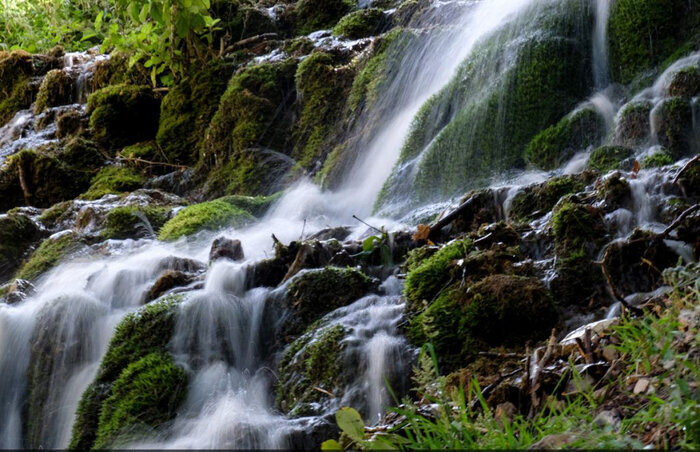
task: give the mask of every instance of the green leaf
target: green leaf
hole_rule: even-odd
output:
[[[141,23],[145,23],[147,21],[149,13],[150,8],[150,4],[144,4],[139,15],[139,20]]]
[[[190,24],[187,18],[183,15],[179,15],[176,20],[176,32],[179,38],[186,38],[189,33]]]
[[[364,440],[364,423],[359,413],[354,409],[350,407],[341,407],[336,413],[336,421],[339,428],[352,440],[358,442]]]
[[[103,21],[104,16],[104,12],[102,11],[96,16],[95,20],[94,25],[95,30],[99,30],[101,28]]]
[[[334,450],[338,450],[342,451],[343,450],[341,445],[336,440],[332,439],[325,441],[321,444],[321,450],[326,450],[330,451]]]
[[[363,242],[363,251],[366,252],[370,252],[374,249],[375,245],[375,242],[379,242],[382,240],[377,236],[371,236],[366,238]]]

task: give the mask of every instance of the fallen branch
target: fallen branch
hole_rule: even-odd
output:
[[[185,170],[189,168],[188,166],[182,165],[173,164],[164,162],[159,162],[151,161],[143,159],[136,157],[126,157],[118,153],[117,158],[119,160],[123,160],[129,163],[138,163],[155,166],[162,166],[175,168],[181,170]]]
[[[641,309],[631,306],[617,290],[607,269],[605,265],[601,265],[601,269],[604,277],[609,288],[612,294],[623,306],[636,315],[640,315],[644,313]],[[612,248],[609,245],[604,254],[603,262],[605,262],[608,256],[608,254]]]
[[[232,51],[240,49],[252,44],[271,39],[277,38],[279,34],[275,33],[265,33],[238,41],[231,45],[225,48],[222,54],[226,54]]]
[[[698,154],[690,160],[682,167],[674,178],[672,182],[673,184],[677,184],[677,183],[684,172],[696,164],[700,159],[700,154]]]
[[[673,230],[677,228],[681,224],[684,219],[699,209],[700,209],[700,204],[695,204],[683,212],[661,233],[656,237],[663,239],[668,237]]]
[[[467,209],[471,207],[476,201],[476,196],[472,196],[467,200],[460,205],[454,210],[450,213],[441,218],[438,222],[431,226],[430,227],[430,232],[429,236],[432,236],[441,230],[448,225],[457,218]]]

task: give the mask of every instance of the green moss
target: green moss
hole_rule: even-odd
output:
[[[125,158],[138,159],[142,159],[150,161],[156,161],[163,160],[161,150],[155,141],[145,141],[127,146],[118,153]]]
[[[624,146],[633,147],[643,145],[649,138],[650,130],[651,126],[650,121],[650,114],[652,107],[652,103],[648,101],[632,101],[624,106],[620,111],[617,117],[615,133],[616,135],[616,142]]]
[[[40,246],[36,249],[29,259],[20,269],[16,274],[16,278],[20,279],[33,280],[37,279],[40,275],[56,266],[60,261],[79,250],[85,246],[81,238],[76,233],[70,232],[61,235],[55,238],[49,238],[42,242]]]
[[[97,376],[82,396],[77,412],[70,444],[71,449],[87,450],[94,446],[102,419],[101,411],[111,411],[120,404],[105,407],[105,402],[113,393],[113,385],[122,375],[129,374],[128,369],[131,365],[140,361],[152,354],[162,354],[166,352],[176,324],[177,306],[183,298],[176,296],[171,296],[145,306],[135,313],[127,314],[117,327],[105,355],[102,360]],[[156,392],[164,397],[170,397],[164,392]],[[170,406],[169,410],[177,409],[177,406]]]
[[[165,207],[135,206],[124,206],[110,210],[105,219],[105,223],[100,235],[106,239],[120,239],[146,237],[159,230],[166,222],[169,216],[170,208]]]
[[[641,73],[654,68],[677,50],[681,44],[698,33],[698,18],[699,8],[695,3],[682,0],[618,0],[612,3],[608,28],[612,72],[615,80],[627,84]]]
[[[217,38],[227,35],[235,42],[250,37],[259,35],[265,33],[273,33],[277,31],[276,23],[271,18],[263,9],[254,5],[254,2],[233,0],[211,0],[211,10],[214,17],[221,21],[217,25],[218,33],[215,33],[215,42],[219,42]]]
[[[231,195],[220,198],[220,200],[240,209],[244,210],[256,217],[262,217],[273,203],[280,199],[282,192],[276,194],[267,196],[255,196]]]
[[[605,131],[604,119],[592,108],[584,108],[569,115],[556,124],[539,133],[528,145],[525,150],[526,161],[542,169],[550,170],[558,167],[572,157],[575,152],[585,149],[589,146],[598,146],[604,137]]]
[[[434,255],[439,249],[438,247],[426,245],[421,247],[415,248],[409,251],[406,257],[404,265],[406,272],[410,272],[414,270],[419,266],[427,259]]]
[[[382,29],[386,23],[386,16],[382,10],[378,8],[369,8],[353,12],[342,18],[338,24],[333,29],[333,34],[339,36],[350,39],[358,39],[370,36],[377,35]]]
[[[237,208],[226,202],[221,200],[215,200],[186,207],[178,212],[176,216],[165,224],[161,229],[158,235],[159,240],[174,240],[180,237],[191,235],[202,230],[216,230],[228,226],[235,227],[239,227],[254,219],[247,211]]]
[[[255,149],[248,149],[237,154],[233,157],[223,166],[216,168],[209,172],[204,187],[204,191],[209,198],[235,194],[239,195],[250,196],[264,195],[276,192],[283,188],[282,184],[283,178],[291,167],[291,162],[287,157],[273,151],[259,148]]]
[[[296,69],[296,60],[290,59],[279,63],[267,63],[243,68],[232,78],[207,131],[200,153],[199,170],[208,174],[213,169],[220,171],[228,165],[230,170],[216,175],[210,175],[210,179],[218,185],[226,186],[228,181],[225,173],[232,173],[238,176],[242,173],[254,170],[249,166],[259,166],[255,155],[248,151],[253,148],[269,148],[277,150],[287,149],[288,132],[293,120],[293,104],[295,99],[294,76]],[[248,169],[239,169],[240,166],[248,166]]]
[[[700,93],[700,71],[698,67],[686,67],[677,71],[673,76],[669,85],[668,91],[670,96],[675,96],[687,98],[691,98]]]
[[[23,51],[14,51],[10,52],[0,51],[0,127],[4,125],[11,120],[16,112],[23,109],[29,108],[33,100],[34,92],[30,79],[33,74],[33,68],[31,55]]]
[[[298,67],[295,78],[298,96],[301,106],[301,114],[296,124],[293,132],[295,145],[293,155],[301,167],[312,168],[318,162],[322,162],[330,150],[332,141],[337,138],[336,124],[340,119],[353,75],[347,68],[338,68],[334,66],[333,56],[327,53],[315,52],[306,58]]]
[[[175,365],[171,356],[161,352],[152,353],[129,365],[120,375],[112,386],[111,394],[102,404],[97,435],[94,448],[101,449],[127,443],[142,435],[149,434],[152,430],[175,417],[179,406],[186,397],[188,376],[181,367]]]
[[[181,164],[192,164],[198,159],[197,151],[205,136],[205,131],[216,111],[221,97],[225,91],[234,69],[231,64],[213,63],[171,89],[163,99],[160,112],[160,122],[156,138],[158,144],[164,155],[160,158],[172,163]]]
[[[39,114],[48,108],[63,105],[70,104],[73,98],[74,86],[73,81],[67,73],[61,70],[51,70],[46,75],[43,80],[39,89],[34,108],[35,114]]]
[[[151,84],[150,75],[151,71],[143,66],[143,62],[140,60],[130,63],[131,56],[122,52],[117,51],[112,53],[108,59],[100,61],[96,63],[91,83],[91,91],[96,91],[112,85],[126,84],[138,86]]]
[[[561,198],[569,194],[580,192],[584,189],[589,175],[583,174],[581,175],[569,175],[554,177],[541,184],[528,187],[522,190],[513,198],[509,213],[510,219],[528,221],[540,216],[544,215],[550,211]]]
[[[418,311],[430,304],[435,298],[453,279],[455,269],[452,261],[465,257],[474,247],[469,240],[459,240],[446,245],[407,274],[404,290],[404,294],[407,300],[407,309],[412,312]]]
[[[49,228],[53,228],[60,220],[66,212],[68,212],[73,205],[73,201],[65,201],[56,204],[45,210],[40,216],[38,220],[42,223]]]
[[[320,328],[316,325],[309,328],[307,332],[288,347],[283,356],[280,363],[278,384],[276,393],[277,405],[284,412],[295,416],[313,414],[314,410],[312,405],[329,397],[314,388],[320,388],[331,393],[337,393],[342,379],[344,364],[341,353],[343,349],[342,340],[347,333],[343,325],[336,325]]]
[[[593,151],[590,156],[587,165],[590,168],[604,173],[612,170],[630,166],[628,159],[633,156],[633,151],[631,149],[621,146],[601,146]]]
[[[92,180],[89,190],[80,196],[81,199],[92,200],[98,199],[108,194],[118,194],[135,190],[143,186],[145,180],[143,176],[132,169],[127,167],[121,167],[111,166],[102,169],[98,173]]]
[[[59,114],[56,120],[56,136],[59,138],[64,138],[75,135],[81,131],[82,125],[82,115],[77,111],[71,110]]]
[[[655,109],[658,119],[656,126],[657,132],[657,136],[659,144],[667,149],[674,159],[678,159],[691,155],[698,150],[693,127],[693,108],[690,100],[679,97],[674,97],[669,99],[665,99],[661,105]]]
[[[88,113],[90,117],[90,127],[94,138],[102,147],[110,149],[118,149],[130,144],[148,140],[155,137],[158,125],[159,105],[150,88],[146,86],[135,86],[123,84],[106,87],[93,93],[88,100]]]
[[[427,342],[432,343],[443,366],[443,371],[450,371],[462,367],[477,356],[478,351],[497,346],[520,346],[529,340],[544,339],[557,321],[557,314],[552,296],[539,279],[501,275],[492,275],[468,287],[455,283],[441,293],[435,302],[422,313],[410,322],[408,337],[415,345],[420,346]]]
[[[644,169],[661,167],[673,164],[674,160],[672,156],[664,150],[651,153],[644,157],[641,161],[641,167]]]
[[[39,229],[32,220],[23,215],[10,214],[8,215],[0,215],[0,285],[11,277],[22,262],[24,255],[29,249],[31,245],[39,239],[41,235]]]
[[[356,5],[350,0],[299,0],[294,11],[295,21],[295,33],[305,35],[318,30],[331,28]]]
[[[365,295],[375,287],[374,282],[359,270],[351,268],[343,268],[327,267],[323,269],[305,272],[294,278],[287,290],[290,305],[295,315],[286,329],[286,334],[300,334],[306,326],[319,319],[324,315],[340,307],[348,305]]]

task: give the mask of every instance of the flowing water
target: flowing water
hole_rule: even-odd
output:
[[[171,244],[148,240],[113,242],[73,262],[61,265],[38,280],[36,294],[16,305],[0,304],[0,441],[0,448],[66,448],[79,399],[95,376],[116,324],[128,313],[138,309],[146,293],[164,269],[176,262],[202,261],[202,279],[184,293],[169,349],[175,358],[191,375],[186,400],[172,424],[129,446],[139,448],[271,448],[304,445],[300,438],[324,422],[323,418],[345,403],[359,408],[370,423],[377,423],[390,400],[385,381],[399,389],[405,382],[413,352],[399,332],[403,308],[400,282],[392,277],[384,281],[379,295],[369,295],[324,317],[321,329],[340,325],[348,332],[343,340],[346,365],[351,375],[342,397],[318,408],[322,415],[291,419],[276,412],[272,390],[279,352],[271,345],[284,312],[277,312],[272,301],[284,296],[285,287],[246,289],[246,267],[270,255],[273,246],[272,233],[285,244],[333,225],[355,224],[352,215],[370,216],[379,190],[390,175],[421,106],[444,87],[480,41],[513,20],[537,0],[457,1],[458,7],[432,10],[447,25],[410,44],[394,67],[393,76],[377,107],[386,115],[377,132],[363,141],[362,151],[336,191],[325,192],[306,179],[291,187],[258,224],[239,230],[228,229],[218,233],[242,240],[246,259],[241,263],[217,262],[206,268],[213,232]],[[649,224],[655,221],[653,206],[664,200],[657,174],[650,171],[631,184],[635,202],[631,224]],[[610,1],[597,0],[593,43],[595,87],[604,89],[609,82],[605,31]],[[34,119],[31,112],[20,112],[8,126],[0,130],[0,156],[18,151],[13,147]],[[84,103],[91,60],[70,54],[67,70],[76,75],[78,101]],[[36,393],[27,394],[27,376],[50,372],[49,384]],[[617,108],[606,96],[590,100],[610,119]],[[387,218],[369,218],[368,223],[391,230],[403,227],[401,223]],[[32,420],[23,423],[23,408],[29,399],[44,401],[27,416]],[[520,175],[515,185],[544,180],[544,173]],[[444,202],[411,212],[405,219],[446,207]],[[367,227],[360,225],[352,229],[351,240],[367,235]],[[569,170],[579,169],[586,155],[576,157]],[[33,358],[49,349],[51,358],[42,362]],[[512,199],[516,189],[508,191],[504,199]]]

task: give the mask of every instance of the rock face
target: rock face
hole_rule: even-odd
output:
[[[11,215],[0,215],[0,285],[12,277],[21,264],[30,247],[40,239],[41,235],[40,230],[32,220],[25,216],[9,214]]]
[[[212,244],[209,256],[210,264],[220,259],[229,259],[235,261],[242,261],[245,257],[240,240],[230,239],[224,237],[216,238]]]

